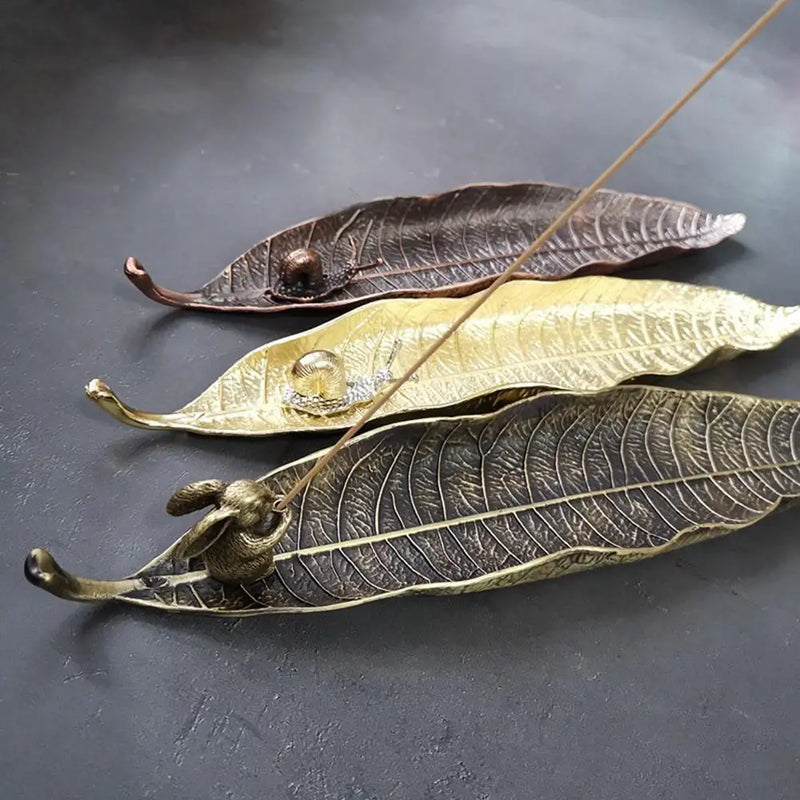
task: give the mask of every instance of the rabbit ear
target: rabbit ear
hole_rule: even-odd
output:
[[[209,505],[218,504],[227,485],[220,480],[206,480],[191,483],[179,489],[170,497],[166,507],[167,513],[174,516],[184,515],[201,509]]]
[[[232,519],[238,513],[235,509],[225,508],[211,511],[197,523],[182,537],[176,543],[172,549],[172,556],[179,559],[189,559],[200,555],[215,543],[226,530]]]

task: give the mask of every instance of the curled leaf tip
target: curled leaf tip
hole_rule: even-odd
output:
[[[147,275],[145,270],[135,257],[127,257],[125,264],[125,273],[130,277]]]
[[[169,427],[162,419],[162,415],[145,412],[131,407],[121,401],[107,383],[101,379],[93,378],[85,387],[86,396],[114,418],[126,424],[136,427],[154,429],[165,429]]]
[[[24,573],[26,578],[31,584],[40,588],[47,588],[47,584],[52,580],[54,576],[62,572],[60,567],[52,556],[47,550],[40,548],[35,548],[31,550],[26,558],[24,566]]]
[[[88,399],[96,403],[108,413],[124,422],[130,422],[133,410],[121,402],[113,391],[106,382],[98,378],[94,378],[85,386],[85,393]]]
[[[129,257],[126,261],[124,267],[125,274],[134,285],[147,297],[164,305],[181,307],[196,304],[200,296],[198,292],[179,292],[160,286],[154,282],[147,271],[135,257]]]
[[[114,581],[89,579],[75,576],[63,569],[49,552],[42,548],[33,548],[26,558],[24,566],[25,577],[31,584],[63,599],[87,602],[106,600],[124,593],[141,589],[143,585],[142,580],[126,579]]]
[[[94,378],[89,381],[85,388],[86,396],[93,401],[98,402],[108,399],[115,399],[114,394],[106,382],[98,378]]]

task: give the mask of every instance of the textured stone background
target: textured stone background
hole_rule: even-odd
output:
[[[798,515],[790,511],[740,534],[646,563],[483,595],[393,601],[330,615],[224,621],[70,605],[31,588],[21,576],[24,555],[33,545],[48,545],[67,567],[90,575],[117,576],[133,570],[183,531],[162,509],[169,491],[192,478],[253,476],[325,443],[319,437],[236,442],[147,433],[120,427],[81,396],[85,380],[100,375],[140,408],[170,410],[191,398],[251,347],[326,319],[322,314],[229,318],[168,310],[145,301],[121,275],[123,257],[136,254],[166,286],[190,290],[271,230],[374,196],[435,191],[472,181],[532,179],[584,185],[767,7],[753,0],[541,0],[360,2],[117,0],[3,1],[0,5],[0,246],[2,339],[0,501],[6,523],[0,565],[0,765],[4,797],[15,798],[443,798],[795,798],[800,778],[800,613]],[[746,211],[750,221],[737,242],[645,272],[734,288],[774,302],[800,303],[797,227],[800,210],[800,8],[793,6],[613,181],[616,188],[681,198],[718,211]],[[800,398],[800,341],[675,383]]]

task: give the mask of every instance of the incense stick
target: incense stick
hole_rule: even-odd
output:
[[[540,247],[578,210],[645,144],[747,44],[759,34],[767,24],[789,4],[790,0],[779,0],[750,27],[706,72],[697,82],[693,85],[604,170],[544,231],[487,289],[477,296],[475,301],[452,324],[449,329],[424,352],[414,363],[345,433],[275,505],[277,511],[283,511],[291,502],[325,467],[341,448],[359,432],[364,426],[412,377],[419,369],[492,294],[509,280]]]

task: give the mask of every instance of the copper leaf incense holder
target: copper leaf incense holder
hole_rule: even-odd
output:
[[[194,292],[177,292],[156,285],[136,258],[127,260],[126,275],[147,297],[167,305],[209,310],[268,312],[311,306],[318,308],[344,307],[383,297],[459,296],[485,287],[514,261],[576,198],[580,190],[542,183],[474,184],[437,195],[387,198],[353,206],[275,233],[233,261],[215,278]],[[744,214],[713,214],[686,203],[601,189],[517,273],[516,278],[560,279],[583,273],[607,273],[647,261],[663,259],[685,251],[712,246],[743,229]]]

